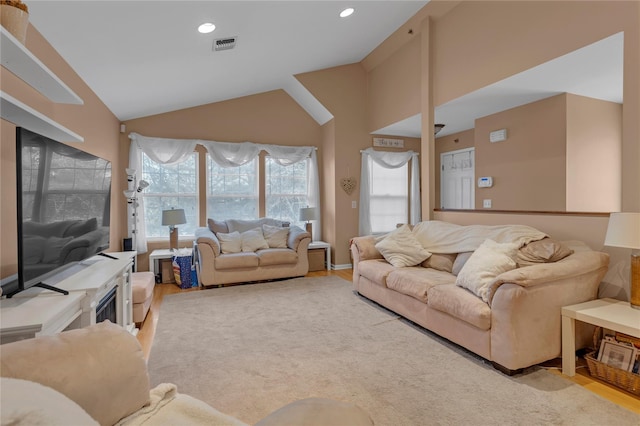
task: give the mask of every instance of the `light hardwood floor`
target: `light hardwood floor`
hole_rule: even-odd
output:
[[[640,414],[640,397],[634,395],[619,388],[590,376],[585,361],[578,362],[577,374],[573,377],[563,376],[586,389],[636,413]],[[197,288],[183,290],[174,284],[156,284],[153,300],[148,314],[137,335],[147,360],[151,350],[159,316],[161,311],[160,309],[164,296],[175,293],[193,291],[215,291],[215,289],[201,290]],[[352,269],[344,269],[346,270],[310,272],[307,276],[338,276],[348,281],[352,280]],[[549,369],[555,374],[562,376],[560,359],[547,364]]]

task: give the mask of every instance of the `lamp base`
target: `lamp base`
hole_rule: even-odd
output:
[[[311,222],[307,222],[305,226],[306,233],[307,232],[311,234],[312,234],[312,224]]]
[[[175,227],[172,229],[170,229],[170,249],[177,249],[178,247],[178,229],[179,228]]]
[[[631,307],[636,309],[640,309],[640,254],[633,253],[631,256],[631,266],[630,289],[630,303]]]

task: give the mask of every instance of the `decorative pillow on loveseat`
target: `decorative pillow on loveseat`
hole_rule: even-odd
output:
[[[499,274],[516,268],[516,264],[515,260],[518,247],[518,243],[498,243],[490,239],[486,239],[472,254],[462,268],[457,276],[456,285],[467,289],[488,303],[489,297],[489,289]]]
[[[269,246],[263,235],[262,229],[258,227],[241,233],[242,246],[241,248],[242,252],[254,252],[260,249],[264,249],[269,248]]]
[[[288,248],[287,243],[289,231],[289,227],[281,227],[273,226],[266,224],[262,224],[262,230],[264,237],[267,241],[268,247],[273,248]]]
[[[406,224],[389,233],[375,244],[376,249],[382,254],[387,261],[395,267],[405,267],[418,265],[432,255],[418,241],[410,229]]]

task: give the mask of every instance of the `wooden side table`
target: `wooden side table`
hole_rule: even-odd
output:
[[[308,245],[308,250],[312,250],[323,249],[325,250],[325,254],[326,270],[331,270],[331,247],[329,243],[322,241],[313,241]]]
[[[563,307],[561,311],[562,319],[562,373],[569,376],[575,376],[575,320],[580,321],[640,338],[640,310],[631,308],[629,302],[606,298]]]
[[[155,249],[149,256],[149,271],[156,275],[157,271],[157,261],[164,259],[171,259],[173,255],[173,251],[170,249]],[[189,254],[192,254],[192,248],[186,248],[189,250]],[[179,250],[185,250],[185,248],[180,248]]]

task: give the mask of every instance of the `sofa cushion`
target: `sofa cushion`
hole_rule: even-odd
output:
[[[242,238],[239,232],[235,231],[230,233],[219,233],[216,235],[220,242],[221,247],[221,251],[223,254],[232,253],[238,253],[242,251]]]
[[[573,250],[562,243],[547,237],[541,240],[535,241],[525,245],[518,250],[516,259],[518,266],[526,266],[538,263],[547,263],[559,261],[573,253]]]
[[[287,248],[287,242],[289,231],[289,227],[279,227],[263,224],[262,229],[264,237],[267,243],[270,248]]]
[[[455,285],[440,285],[429,288],[427,306],[439,311],[444,312],[454,317],[464,321],[482,330],[489,330],[491,326],[491,310],[488,304],[468,291]]]
[[[457,254],[445,254],[433,253],[428,259],[422,262],[421,266],[438,270],[451,273],[453,268],[454,262],[456,260]]]
[[[498,243],[488,238],[475,250],[458,275],[457,274],[456,285],[468,289],[487,303],[489,300],[489,290],[498,275],[502,273],[516,268],[515,258],[518,247],[518,243]]]
[[[257,267],[259,263],[258,256],[255,252],[242,252],[238,253],[232,253],[222,254],[214,259],[215,269],[221,270],[243,268],[253,268]]]
[[[272,249],[267,249],[259,250],[257,254],[259,261],[260,266],[278,265],[289,264],[296,264],[298,261],[298,256],[297,252],[291,249],[274,248]]]
[[[241,233],[242,247],[242,252],[254,252],[260,249],[270,248],[269,247],[262,233],[262,229],[260,227]]]
[[[383,259],[372,259],[359,262],[358,265],[358,269],[361,276],[366,278],[376,284],[386,287],[386,282],[388,275],[396,269]]]
[[[379,251],[389,263],[396,267],[405,267],[417,265],[421,263],[431,255],[418,241],[410,230],[409,226],[405,224],[391,232],[375,244],[375,248]]]
[[[456,277],[449,273],[428,268],[418,267],[412,267],[394,270],[388,276],[386,282],[387,287],[401,293],[426,303],[429,289],[435,285],[451,284],[455,283]]]

